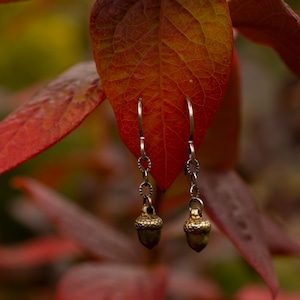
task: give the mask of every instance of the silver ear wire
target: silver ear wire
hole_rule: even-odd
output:
[[[151,197],[153,192],[153,188],[151,184],[148,179],[148,174],[151,168],[151,163],[150,158],[146,155],[145,146],[145,140],[143,132],[142,121],[142,98],[139,98],[137,111],[138,115],[138,121],[140,140],[140,151],[141,155],[138,160],[138,167],[143,176],[143,180],[139,188],[139,193],[143,200],[143,205],[141,215],[137,217],[135,221],[135,225],[138,235],[140,242],[145,246],[150,249],[154,247],[159,242],[161,234],[161,230],[163,223],[161,218],[157,216],[153,205]],[[143,166],[143,162],[148,166],[145,167]],[[148,193],[144,191],[148,189]]]
[[[188,108],[189,119],[190,125],[190,132],[188,144],[189,146],[189,151],[190,159],[191,159],[195,160],[196,156],[195,154],[195,150],[193,141],[194,133],[194,116],[192,104],[189,98],[187,96],[186,100]]]
[[[139,127],[140,143],[140,147],[141,157],[144,158],[146,157],[145,146],[145,140],[143,132],[142,121],[142,98],[139,98],[138,101],[138,123]]]
[[[189,158],[186,164],[186,171],[189,176],[190,184],[190,196],[189,207],[190,215],[188,219],[184,225],[184,230],[186,234],[187,242],[191,248],[198,252],[205,248],[208,242],[209,235],[211,228],[210,222],[203,217],[203,201],[199,197],[199,189],[197,181],[199,170],[200,168],[198,160],[196,158],[194,145],[193,141],[194,135],[194,116],[192,104],[189,98],[187,96],[186,100],[188,108],[189,119],[190,123],[190,132],[188,144],[189,150]]]
[[[193,141],[194,131],[194,117],[193,108],[191,103],[190,98],[187,97],[186,100],[188,108],[189,117],[190,127],[190,132],[189,141]]]
[[[138,119],[139,129],[140,137],[143,136],[142,120],[142,100],[143,102],[142,98],[139,98],[138,101]]]

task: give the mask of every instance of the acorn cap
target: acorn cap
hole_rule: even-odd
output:
[[[190,216],[184,225],[184,230],[186,234],[187,241],[190,247],[194,250],[198,252],[199,252],[205,248],[208,243],[210,230],[211,230],[211,225],[209,221],[203,217],[201,212],[199,209],[195,208],[196,209],[191,209]]]
[[[149,249],[151,249],[156,245],[157,245],[160,239],[161,234],[161,230],[163,223],[162,219],[158,216],[155,213],[154,209],[153,209],[151,214],[149,214],[145,208],[146,207],[143,207],[141,215],[137,217],[136,221],[135,222],[135,226],[137,230],[139,239],[141,243]]]
[[[161,218],[155,214],[156,215],[145,214],[143,212],[140,216],[139,215],[135,221],[135,226],[137,230],[154,230],[161,229],[163,224],[163,222]]]

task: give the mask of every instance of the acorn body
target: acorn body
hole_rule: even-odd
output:
[[[162,219],[158,216],[156,214],[153,206],[150,206],[144,205],[142,209],[142,212],[140,216],[138,216],[135,222],[135,226],[138,234],[138,237],[140,241],[143,245],[149,249],[151,249],[155,246],[157,245],[160,240],[161,232],[161,230],[163,223]]]
[[[198,208],[192,208],[190,211],[190,216],[184,225],[184,230],[186,234],[187,241],[190,247],[196,251],[199,252],[205,248],[208,243],[210,230],[211,230],[211,225],[209,221],[202,216],[202,211]]]

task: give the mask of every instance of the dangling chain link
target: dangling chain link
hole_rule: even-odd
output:
[[[189,158],[186,164],[186,172],[189,174],[190,178],[190,193],[191,197],[199,197],[199,188],[197,182],[198,175],[200,167],[199,164],[198,160],[195,157],[195,153],[193,143],[192,141],[189,141],[189,149],[190,155],[189,153]]]
[[[151,168],[151,162],[149,158],[146,154],[145,147],[145,139],[143,134],[142,125],[142,98],[139,98],[138,103],[138,120],[140,136],[140,151],[141,155],[138,160],[138,168],[142,174],[143,180],[139,187],[139,193],[143,200],[143,206],[140,215],[136,218],[135,222],[135,226],[137,231],[140,242],[149,249],[152,249],[159,242],[161,234],[161,230],[163,223],[162,219],[157,215],[153,206],[151,197],[153,193],[153,188],[149,180],[148,175]]]
[[[199,198],[200,196],[200,192],[199,187],[197,181],[198,175],[200,168],[199,162],[198,161],[195,157],[195,153],[193,143],[192,141],[189,141],[189,149],[190,155],[189,153],[189,158],[186,164],[186,171],[189,176],[190,184],[190,194],[191,198],[189,204],[189,208],[191,211],[193,204],[198,203],[198,205],[197,206],[201,215],[203,208],[203,201]]]
[[[151,168],[151,162],[148,156],[145,155],[145,151],[143,156],[141,156],[138,160],[138,168],[142,174],[143,181],[142,182],[139,187],[139,194],[143,197],[144,201],[144,204],[147,204],[146,203],[147,198],[150,205],[151,206],[152,204],[151,197],[153,193],[153,189],[152,185],[149,181],[148,176],[148,174]],[[144,161],[147,165],[146,169],[142,164]],[[144,189],[147,188],[148,188],[148,193],[145,193]]]
[[[138,104],[138,117],[140,136],[140,149],[141,155],[138,160],[138,168],[142,174],[143,181],[142,182],[139,187],[139,194],[143,197],[144,203],[144,205],[148,204],[151,208],[152,202],[151,197],[153,193],[153,188],[151,184],[148,179],[148,174],[151,168],[151,163],[150,158],[146,155],[145,146],[145,139],[143,134],[142,125],[142,100],[140,97]],[[148,193],[144,192],[145,188],[148,189]]]
[[[197,181],[198,175],[200,168],[199,162],[196,158],[195,150],[193,142],[194,128],[194,124],[193,109],[189,98],[187,98],[188,109],[189,113],[190,125],[190,135],[188,143],[189,151],[189,158],[186,163],[186,172],[189,176],[190,184],[190,193],[191,199],[189,203],[189,207],[190,211],[192,208],[192,204],[196,202],[198,203],[198,207],[201,214],[202,212],[203,207],[203,203],[202,200],[198,197],[200,197],[200,193],[199,188]]]
[[[189,158],[186,164],[186,173],[188,173],[190,182],[190,200],[188,206],[189,206],[190,214],[184,225],[184,230],[186,234],[187,241],[190,247],[196,251],[199,252],[205,248],[208,242],[211,225],[209,221],[204,218],[203,213],[203,202],[200,198],[199,186],[198,185],[197,180],[200,167],[197,158],[196,160],[195,150],[193,142],[194,128],[194,119],[193,108],[190,99],[186,97],[188,108],[190,123],[190,135],[188,143],[189,151]]]

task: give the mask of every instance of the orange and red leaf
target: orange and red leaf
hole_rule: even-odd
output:
[[[32,99],[21,106],[0,123],[0,173],[7,171],[38,154],[54,144],[64,137],[78,126],[105,98],[98,75],[93,62],[77,64],[64,73],[35,95]]]
[[[270,46],[276,51],[277,51],[281,58],[296,75],[300,76],[300,57],[299,53],[300,45],[300,17],[282,0],[231,0],[229,3],[230,13],[233,25],[241,34],[253,41],[262,44]]]
[[[232,68],[225,95],[223,100],[214,120],[206,133],[202,143],[197,153],[197,154],[201,167],[206,168],[221,170],[233,169],[235,167],[239,151],[239,139],[241,118],[240,114],[241,96],[239,65],[237,54],[234,52]]]
[[[195,146],[198,148],[206,131],[220,106],[225,90],[231,67],[233,42],[232,29],[226,0],[186,1],[178,0],[174,1],[166,0],[161,1],[149,0],[98,0],[92,10],[90,26],[95,61],[108,99],[112,105],[118,122],[119,130],[122,139],[129,149],[137,158],[140,154],[137,109],[138,98],[143,97],[143,125],[147,154],[152,162],[152,174],[161,189],[165,190],[169,187],[182,169],[188,156],[189,120],[185,98],[189,96],[193,104],[195,119]]]

